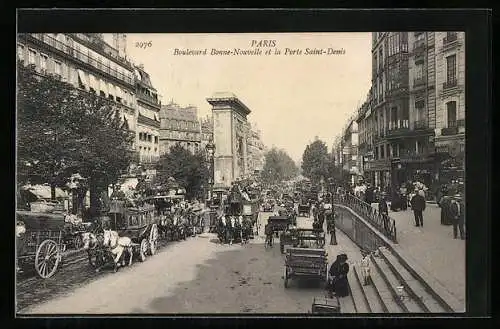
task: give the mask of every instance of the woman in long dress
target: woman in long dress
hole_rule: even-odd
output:
[[[338,297],[344,297],[349,295],[349,286],[348,282],[347,275],[349,271],[349,266],[347,263],[347,259],[348,259],[346,254],[341,254],[337,256],[336,261],[332,265],[330,269],[329,273],[332,279],[332,286],[333,290]]]

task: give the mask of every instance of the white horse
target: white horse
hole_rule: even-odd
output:
[[[116,267],[119,261],[122,256],[125,250],[129,255],[129,266],[133,265],[132,264],[133,254],[133,245],[132,240],[128,237],[120,237],[116,231],[108,230],[104,230],[104,240],[103,245],[110,248],[111,253],[115,256],[114,261]],[[125,264],[125,259],[122,259],[122,266],[126,265]]]

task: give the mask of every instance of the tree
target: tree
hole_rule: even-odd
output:
[[[328,170],[331,159],[329,155],[327,146],[322,140],[316,139],[315,141],[308,145],[304,151],[302,159],[302,167],[303,175],[311,180],[315,184],[319,183],[322,178],[327,178],[329,170]]]
[[[171,147],[170,152],[160,157],[157,167],[158,172],[157,181],[163,185],[169,185],[169,177],[173,177],[178,184],[186,189],[186,196],[189,198],[198,197],[202,190],[202,186],[206,185],[209,174],[204,154],[201,151],[193,154],[180,145],[177,144]]]
[[[51,182],[54,197],[55,186],[63,186],[69,176],[77,172],[88,178],[91,195],[91,208],[98,210],[99,193],[106,190],[108,184],[117,180],[119,176],[129,165],[132,157],[131,144],[134,137],[122,120],[113,102],[86,91],[80,90],[54,76],[39,76],[32,66],[25,67],[20,61],[18,68],[18,95],[17,126],[18,136],[17,141],[18,181],[37,180],[41,182]]]
[[[273,148],[265,154],[265,161],[262,172],[262,179],[266,182],[272,183],[276,183],[293,178],[297,175],[298,169],[295,163],[287,153],[283,150],[275,148]]]

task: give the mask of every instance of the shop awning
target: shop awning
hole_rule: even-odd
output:
[[[35,196],[39,199],[51,199],[51,187],[48,185],[26,185],[22,187],[22,190],[29,192]],[[56,188],[56,198],[67,198],[68,194],[60,188]]]
[[[86,77],[85,73],[81,70],[78,70],[78,76],[81,83],[86,87],[90,86],[89,85],[89,84]]]

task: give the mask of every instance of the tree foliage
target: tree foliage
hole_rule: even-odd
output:
[[[262,179],[266,182],[272,183],[276,183],[293,178],[298,174],[298,169],[295,163],[287,153],[283,150],[275,148],[273,148],[265,154],[265,161],[264,166],[262,172]]]
[[[171,147],[169,152],[160,157],[157,168],[158,174],[155,182],[165,185],[171,184],[168,178],[173,177],[178,185],[184,187],[186,190],[186,195],[188,198],[199,197],[203,190],[203,186],[207,186],[209,172],[204,154],[201,151],[194,154],[178,144]]]
[[[131,146],[134,137],[122,121],[112,102],[89,92],[80,90],[54,76],[39,76],[31,65],[26,67],[20,62],[18,68],[17,145],[17,158],[18,182],[33,181],[41,183],[50,182],[53,186],[57,185],[62,186],[72,173],[78,172],[83,176],[90,178],[91,192],[93,188],[104,188],[108,184],[117,180],[121,172],[129,166],[132,157]]]
[[[328,178],[331,164],[333,160],[330,154],[329,156],[327,145],[323,141],[316,139],[315,141],[308,145],[304,151],[302,159],[302,171],[304,176],[310,179],[314,183],[318,183],[322,178]]]

